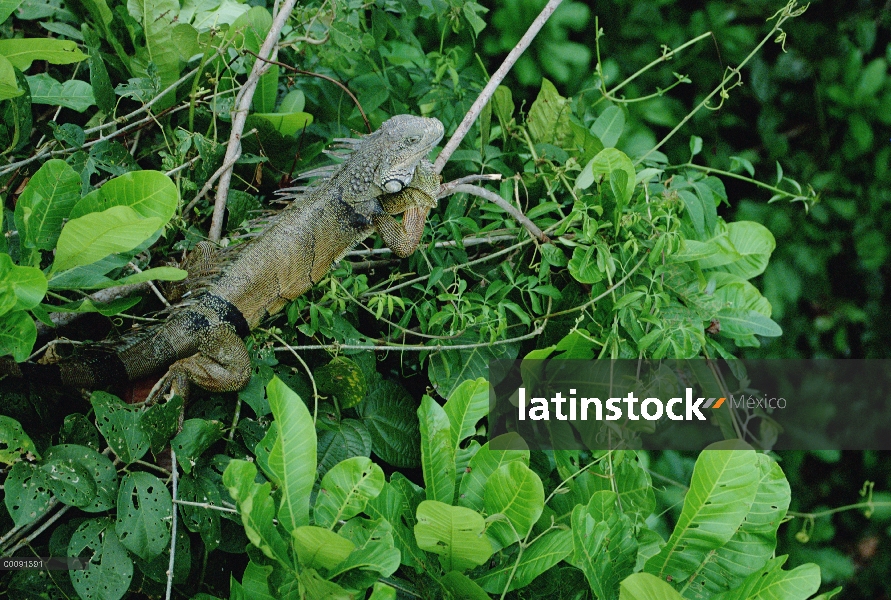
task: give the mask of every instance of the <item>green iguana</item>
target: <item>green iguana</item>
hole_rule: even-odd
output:
[[[190,382],[212,391],[236,391],[246,386],[251,376],[250,359],[243,339],[268,314],[273,314],[317,283],[350,249],[375,230],[398,257],[410,256],[418,245],[428,210],[435,205],[440,180],[426,156],[443,136],[444,128],[438,119],[401,115],[388,119],[377,131],[359,139],[337,140],[351,150],[343,163],[306,174],[325,175],[273,219],[268,229],[248,243],[234,247],[212,278],[202,278],[200,274],[214,271],[219,259],[209,243],[201,243],[182,265],[190,271],[189,281],[205,279],[189,300],[175,307],[165,322],[131,333],[111,342],[92,345],[55,364],[9,363],[0,366],[11,374],[68,387],[96,389],[168,371],[168,384],[184,395]],[[392,216],[402,214],[401,223]]]

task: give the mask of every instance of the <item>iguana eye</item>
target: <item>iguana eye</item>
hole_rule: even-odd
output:
[[[413,136],[406,139],[406,143],[410,145],[412,145],[416,144],[420,142],[420,136]]]

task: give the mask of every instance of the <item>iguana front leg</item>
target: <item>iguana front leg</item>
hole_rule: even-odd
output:
[[[189,382],[213,392],[225,392],[241,390],[246,386],[251,376],[250,358],[244,342],[230,325],[220,325],[201,335],[198,352],[175,362],[168,369],[178,383],[176,387],[187,387]]]
[[[398,256],[403,258],[411,255],[419,244],[429,209],[435,206],[440,184],[440,178],[429,161],[424,160],[417,166],[410,185],[400,192],[382,197],[380,203],[384,213],[371,216],[373,225],[388,247]],[[397,221],[392,215],[402,214],[402,222]]]

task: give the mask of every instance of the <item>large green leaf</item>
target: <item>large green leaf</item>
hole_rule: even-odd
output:
[[[820,569],[816,564],[810,563],[802,565],[791,571],[785,571],[781,568],[786,561],[787,556],[780,556],[770,560],[764,567],[750,574],[738,587],[727,592],[709,597],[713,600],[804,600],[808,598],[818,590],[821,582]]]
[[[39,519],[51,509],[52,495],[46,485],[44,477],[37,464],[21,461],[14,464],[9,470],[4,483],[4,502],[9,515],[16,527],[22,527]]]
[[[128,251],[134,249],[156,232],[164,224],[160,218],[143,218],[134,210],[127,206],[115,206],[101,212],[88,214],[67,222],[61,232],[52,269],[54,273],[95,262],[113,253]]]
[[[544,507],[544,490],[540,477],[522,462],[515,460],[502,465],[490,475],[486,483],[484,494],[485,510],[492,521],[486,533],[500,547],[505,547],[517,541],[524,539],[541,515]],[[492,519],[497,513],[505,516],[509,522]]]
[[[420,438],[416,403],[402,386],[392,381],[386,380],[371,387],[365,401],[359,404],[357,409],[372,439],[374,453],[391,466],[403,468],[414,468],[420,465]]]
[[[6,21],[7,18],[22,4],[23,0],[0,0],[0,24]]]
[[[287,532],[298,526],[309,524],[309,498],[316,475],[316,465],[317,441],[314,423],[305,403],[277,377],[273,377],[266,389],[272,411],[279,428],[279,434],[269,456],[269,467],[274,472],[282,486],[282,498],[278,514],[279,522]]]
[[[746,279],[750,279],[764,272],[767,266],[770,256],[776,246],[776,241],[771,231],[759,223],[748,221],[740,221],[727,224],[726,227],[729,238],[737,252],[743,257],[739,260],[723,266],[722,270],[735,274]]]
[[[631,574],[636,562],[638,543],[634,536],[634,527],[630,518],[616,509],[615,504],[617,495],[610,491],[601,491],[594,494],[587,506],[576,505],[571,516],[573,543],[573,552],[572,563],[583,570],[592,590],[599,600],[617,600],[619,593],[619,584],[626,576]]]
[[[356,546],[353,542],[325,528],[314,526],[299,526],[292,531],[292,539],[298,559],[304,567],[330,570],[343,562],[352,553]]]
[[[42,165],[30,180],[16,203],[15,212],[15,222],[23,247],[51,250],[55,247],[63,225],[63,220],[69,217],[71,211],[80,198],[81,177],[64,161],[57,159],[51,159]]]
[[[63,83],[54,79],[46,73],[41,73],[37,75],[26,77],[31,91],[32,103],[66,107],[79,112],[83,112],[88,108],[96,104],[91,85],[84,81],[74,79],[68,80]]]
[[[180,7],[178,0],[127,0],[127,12],[141,25],[145,38],[145,46],[138,48],[137,59],[132,62],[142,75],[147,72],[147,65],[152,62],[157,69],[162,91],[178,79],[180,70],[180,61],[178,52],[172,38],[173,22],[178,16]],[[160,110],[175,104],[175,93],[169,93],[156,104]]]
[[[420,423],[422,466],[427,499],[451,504],[454,499],[456,473],[455,456],[449,419],[443,408],[429,396],[425,395],[418,410],[418,415]]]
[[[425,557],[418,547],[414,534],[410,527],[414,520],[414,514],[409,501],[399,487],[391,482],[385,484],[380,494],[368,502],[366,506],[366,513],[373,517],[386,519],[391,525],[394,542],[394,546],[400,551],[402,564],[411,567],[418,567],[425,561]]]
[[[561,141],[567,136],[571,135],[570,120],[571,111],[570,100],[561,96],[553,84],[548,79],[542,79],[542,84],[538,96],[530,107],[526,123],[532,140],[536,143],[551,143],[559,146]]]
[[[25,94],[25,90],[20,87],[17,78],[15,69],[8,59],[0,54],[0,101],[21,96]]]
[[[47,38],[18,38],[0,40],[0,53],[15,67],[23,71],[27,70],[33,61],[41,60],[60,65],[83,61],[87,56],[78,50],[75,41]]]
[[[751,450],[706,450],[699,455],[694,468],[690,488],[685,497],[683,508],[671,537],[659,553],[646,562],[645,571],[651,573],[664,580],[669,576],[675,581],[684,581],[692,575],[701,571],[713,553],[726,544],[733,536],[751,509],[761,480],[761,471],[756,453]]]
[[[631,197],[635,186],[635,173],[633,164],[627,155],[614,148],[606,148],[593,157],[582,170],[577,179],[575,185],[579,189],[586,189],[598,179],[603,177],[606,182],[610,181],[611,172],[620,171],[624,172],[627,177],[624,188],[620,191],[622,195],[616,197],[622,204],[626,204]]]
[[[436,345],[442,349],[429,357],[428,375],[437,392],[443,397],[448,398],[457,387],[467,379],[488,378],[489,361],[500,359],[510,360],[516,358],[519,346],[515,343],[505,344],[483,344],[477,334],[466,333],[459,337],[449,340],[449,344],[468,344],[481,343],[477,348],[459,350],[448,350],[448,345],[439,341]]]
[[[14,311],[0,317],[0,356],[11,355],[16,362],[24,362],[31,354],[37,338],[37,330],[33,319],[24,311]]]
[[[791,497],[790,487],[779,464],[765,454],[756,454],[759,473],[758,488],[751,508],[739,528],[727,542],[717,550],[696,579],[697,584],[690,587],[687,597],[699,600],[705,600],[720,592],[736,587],[745,577],[764,566],[776,549],[776,532],[788,509]]]
[[[238,504],[245,533],[252,544],[256,546],[268,557],[274,559],[287,568],[292,568],[287,542],[273,522],[276,513],[274,500],[271,496],[271,484],[267,482],[259,485],[255,481],[257,470],[253,463],[241,460],[231,460],[223,473],[223,482],[232,497]]]
[[[484,533],[485,525],[483,517],[470,509],[452,506],[438,501],[425,500],[417,507],[417,523],[414,528],[417,544],[423,550],[437,554],[444,571],[463,571],[483,564],[493,553],[492,546]]]
[[[461,442],[476,433],[476,423],[488,413],[489,407],[489,385],[487,380],[483,378],[478,378],[474,380],[468,380],[459,385],[452,393],[443,408],[449,419],[450,424],[452,444],[456,452]]]
[[[360,518],[348,520],[341,529],[339,535],[346,537],[356,545],[355,549],[345,561],[329,574],[329,578],[333,578],[353,570],[365,571],[388,577],[396,571],[400,564],[400,552],[395,546],[392,526],[386,519],[371,520]],[[360,573],[354,573],[349,576],[360,577]],[[345,579],[341,578],[341,583],[345,583]]]
[[[572,534],[570,530],[558,529],[549,532],[539,538],[523,551],[522,556],[515,558],[511,556],[509,560],[475,580],[487,592],[495,594],[501,594],[507,585],[507,591],[518,589],[528,585],[537,577],[567,557],[572,551]]]
[[[648,573],[641,573],[630,574],[620,585],[619,600],[683,600],[683,597],[669,584]]]
[[[252,116],[266,120],[283,136],[293,136],[304,130],[313,120],[313,115],[303,112],[296,112],[292,113],[254,113]]]
[[[513,444],[525,444],[518,434],[512,433],[500,436],[482,446],[469,461],[468,467],[462,475],[459,489],[458,504],[481,511],[485,508],[484,493],[486,483],[491,475],[503,465],[513,461],[520,461],[523,465],[528,465],[529,459],[529,449],[492,450],[489,446],[493,443],[509,447]]]
[[[618,106],[609,106],[600,114],[591,127],[591,132],[599,138],[605,148],[615,147],[616,143],[624,128],[625,120],[625,116],[623,110]]]
[[[155,217],[161,220],[162,224],[166,224],[175,213],[180,199],[177,187],[167,175],[158,171],[144,170],[125,173],[105,183],[102,187],[87,194],[71,209],[70,218],[74,219],[90,213],[103,211],[114,206],[128,206],[142,217]]]
[[[315,525],[332,529],[342,520],[350,519],[364,510],[368,501],[378,495],[384,486],[385,480],[382,469],[367,457],[354,457],[339,463],[326,473],[322,480],[313,511]]]

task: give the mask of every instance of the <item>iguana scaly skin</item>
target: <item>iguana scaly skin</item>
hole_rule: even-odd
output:
[[[267,315],[280,311],[287,302],[301,295],[326,275],[332,265],[375,230],[398,257],[409,256],[419,243],[428,210],[435,205],[440,180],[426,156],[443,136],[443,125],[436,119],[402,115],[387,120],[379,130],[358,140],[344,140],[352,150],[344,162],[275,217],[270,227],[254,240],[234,250],[234,257],[229,257],[194,299],[176,308],[165,322],[125,336],[115,342],[88,347],[73,357],[51,365],[19,364],[15,374],[71,387],[97,389],[167,371],[175,388],[187,388],[190,382],[208,390],[222,392],[243,389],[251,375],[249,355],[242,339]],[[209,244],[203,243],[184,264],[196,273],[213,269],[214,256]],[[392,216],[402,214],[401,223]]]

